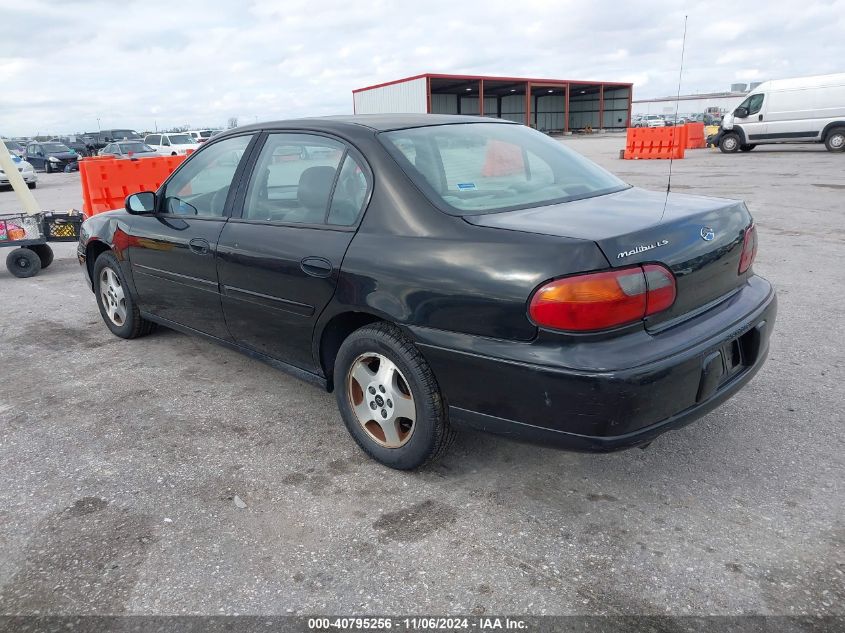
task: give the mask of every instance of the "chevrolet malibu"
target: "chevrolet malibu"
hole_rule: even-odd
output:
[[[777,310],[773,287],[751,269],[758,241],[751,215],[742,201],[652,192],[630,186],[547,136],[521,125],[479,118],[430,115],[373,115],[289,121],[236,128],[211,139],[185,161],[157,191],[129,195],[124,209],[93,216],[84,223],[77,253],[106,325],[117,337],[136,338],[160,325],[225,345],[335,392],[341,416],[353,438],[369,456],[395,469],[415,469],[441,454],[461,425],[515,438],[574,450],[606,451],[647,444],[660,434],[701,417],[741,389],[763,365]]]

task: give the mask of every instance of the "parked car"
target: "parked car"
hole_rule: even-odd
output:
[[[51,139],[50,142],[55,142],[63,144],[83,157],[91,155],[89,146],[82,137],[72,136],[67,137],[59,137]]]
[[[107,129],[96,132],[88,132],[82,135],[84,140],[88,146],[91,153],[93,155],[110,143],[122,140],[142,140],[141,135],[134,130],[128,129]]]
[[[213,340],[333,391],[348,431],[368,455],[393,468],[414,469],[441,453],[460,424],[569,450],[605,451],[647,444],[660,434],[698,419],[738,391],[763,365],[775,319],[776,297],[770,284],[751,270],[758,239],[751,214],[741,201],[648,191],[630,186],[553,139],[522,125],[474,117],[408,114],[335,117],[252,125],[219,134],[181,164],[158,191],[129,195],[124,209],[93,216],[84,223],[77,254],[106,326],[118,337],[136,338],[158,324]]]
[[[157,151],[159,155],[183,155],[188,153],[188,150],[195,151],[201,146],[191,137],[185,133],[165,133],[161,134],[147,135],[143,141]]]
[[[3,140],[4,145],[7,150],[11,155],[19,157],[23,157],[25,153],[25,147],[19,143],[14,141],[8,140]]]
[[[35,189],[37,185],[37,175],[32,165],[28,162],[16,155],[12,155],[13,162],[16,164],[17,168],[27,185],[31,189]],[[5,187],[10,186],[10,181],[4,169],[0,166],[0,186]]]
[[[25,159],[37,169],[42,169],[47,173],[78,169],[78,161],[81,156],[62,143],[48,141],[46,142],[39,142],[35,141],[27,145],[25,152]]]
[[[725,153],[745,152],[753,150],[758,144],[785,143],[824,143],[829,151],[838,152],[845,151],[845,73],[770,81],[759,84],[734,111],[723,118],[719,132],[711,140]]]
[[[639,124],[634,127],[664,127],[666,123],[663,117],[659,115],[645,115],[639,120]]]
[[[213,136],[222,132],[222,130],[208,129],[206,130],[193,130],[186,132],[196,143],[200,144],[205,142]]]
[[[160,155],[156,150],[142,141],[122,141],[109,144],[99,152],[101,156],[113,156],[119,158],[136,158],[155,157]]]

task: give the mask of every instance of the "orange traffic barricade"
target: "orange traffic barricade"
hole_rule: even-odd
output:
[[[686,148],[691,149],[706,148],[706,142],[704,130],[704,124],[701,122],[692,122],[685,124],[685,126],[687,133],[687,139]]]
[[[683,159],[687,143],[687,133],[686,126],[672,126],[657,128],[627,128],[626,148],[623,153],[623,159],[668,159],[672,158]]]
[[[175,169],[185,160],[186,156],[163,156],[131,160],[108,157],[93,157],[81,159],[79,165],[83,197],[83,213],[88,216],[123,207],[126,196],[142,191],[156,191]]]

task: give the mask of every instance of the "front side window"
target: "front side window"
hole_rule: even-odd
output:
[[[161,145],[164,146],[169,146],[172,144],[171,143],[168,136],[162,136],[162,140]]]
[[[160,135],[151,135],[146,138],[146,142],[151,145],[160,145],[161,141],[161,139]]]
[[[408,175],[436,206],[449,213],[457,215],[471,215],[553,204],[615,192],[628,187],[625,183],[600,167],[544,134],[520,125],[479,123],[432,126],[381,133],[378,137]]]
[[[750,116],[757,113],[761,110],[765,95],[761,93],[748,96],[739,107],[746,108]]]
[[[224,212],[225,202],[237,168],[253,135],[233,137],[208,146],[184,164],[166,185],[163,195],[163,212],[167,214],[212,217],[221,217]]]
[[[339,166],[346,148],[343,144],[328,138],[309,134],[277,133],[268,136],[252,174],[245,202],[243,214],[244,219],[292,223],[321,224],[325,222],[329,207],[329,202]]]

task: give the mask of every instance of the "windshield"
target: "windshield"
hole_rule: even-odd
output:
[[[132,130],[125,130],[115,129],[117,130],[112,130],[111,137],[116,140],[121,139],[132,139],[130,140],[140,139],[141,137],[138,133]]]
[[[70,149],[65,145],[61,143],[50,142],[48,143],[42,143],[41,146],[43,152],[48,153],[53,153],[70,152]]]
[[[175,134],[168,137],[171,144],[179,145],[186,144],[193,144],[194,142],[193,138],[185,134]]]
[[[205,130],[207,131],[202,131],[199,133],[201,138],[209,138],[212,136],[213,132],[210,130]]]
[[[385,146],[415,183],[437,207],[456,216],[495,212],[533,206],[540,206],[611,193],[629,187],[624,182],[546,135],[521,125],[486,123],[469,123],[416,128],[383,133],[379,136]]]
[[[121,153],[130,153],[155,152],[155,150],[149,146],[142,142],[126,142],[124,143],[119,143],[119,146]]]
[[[20,151],[24,148],[19,144],[18,143],[11,141],[4,141],[6,148],[10,150]]]

